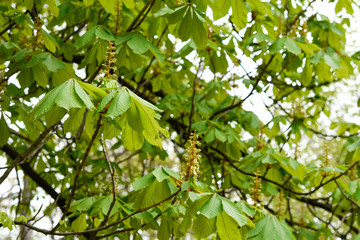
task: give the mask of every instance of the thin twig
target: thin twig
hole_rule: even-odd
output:
[[[138,22],[141,17],[149,6],[155,2],[155,0],[151,0],[147,2],[143,8],[136,17],[130,25],[126,30],[126,32],[129,32],[135,29],[134,27],[137,23],[137,26],[139,25]],[[144,19],[143,17],[142,21]]]
[[[103,149],[103,153],[110,172],[112,184],[112,193],[113,199],[110,206],[108,211],[102,222],[100,223],[99,227],[100,227],[104,226],[107,222],[110,216],[110,214],[115,204],[116,200],[116,188],[114,174],[115,174],[114,170],[111,165],[107,151],[106,146],[103,139],[103,134],[101,134],[100,137],[100,141]],[[95,232],[91,235],[93,235],[93,240],[95,237],[97,232]]]
[[[54,233],[56,230],[60,225],[60,221],[62,221],[64,220],[69,210],[71,202],[72,202],[75,192],[77,188],[78,183],[77,182],[80,174],[85,164],[85,163],[90,151],[93,144],[100,128],[102,124],[101,122],[102,118],[102,115],[100,115],[97,122],[97,126],[94,132],[86,150],[80,165],[75,175],[74,181],[72,187],[68,201],[65,209],[61,218],[61,219],[58,223],[50,232],[50,233]]]
[[[360,209],[360,205],[357,203],[346,194],[341,187],[337,180],[334,180],[337,186],[345,198],[348,200],[358,208]]]
[[[49,235],[65,236],[78,235],[90,233],[99,231],[107,229],[114,226],[118,225],[133,216],[146,211],[150,209],[154,208],[167,201],[175,197],[180,193],[181,189],[180,187],[177,191],[166,198],[150,206],[140,209],[139,209],[128,215],[119,220],[107,225],[100,227],[92,229],[82,231],[68,232],[60,233],[62,232],[55,232],[36,227],[30,224],[21,222],[15,221],[15,225],[23,225],[31,229],[44,234]]]

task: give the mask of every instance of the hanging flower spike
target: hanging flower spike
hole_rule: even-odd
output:
[[[197,147],[201,145],[199,141],[197,140],[198,136],[196,135],[196,131],[194,131],[194,132],[190,134],[190,137],[188,141],[189,145],[186,149],[186,155],[185,159],[186,161],[183,166],[183,174],[185,178],[185,181],[189,180],[190,177],[193,177],[195,179],[197,178],[199,171],[199,161],[201,157],[198,153],[201,151]]]
[[[115,72],[117,69],[117,67],[113,65],[115,64],[117,60],[115,56],[116,56],[116,47],[114,43],[110,41],[109,40],[109,45],[107,48],[106,58],[106,62],[103,65],[104,67],[105,68],[101,70],[100,73],[104,73],[105,75],[104,81],[107,82],[112,79],[117,79],[117,74],[116,76]],[[112,71],[112,75],[111,73]]]
[[[252,192],[253,205],[256,206],[259,204],[263,205],[262,204],[261,200],[263,196],[263,195],[261,191],[262,187],[260,175],[260,171],[258,167],[255,174],[254,182],[250,185],[254,185],[253,186],[250,190],[251,194]]]

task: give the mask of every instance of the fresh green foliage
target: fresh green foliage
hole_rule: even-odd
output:
[[[294,1],[280,0],[138,0],[14,0],[0,2],[0,182],[1,187],[0,236],[24,238],[30,228],[34,238],[58,236],[67,239],[214,239],[225,240],[248,239],[252,240],[313,239],[360,239],[360,234],[360,137],[358,79],[360,55],[351,33],[360,2],[348,0],[321,1],[303,0]],[[334,10],[335,16],[330,17],[318,13],[319,6]]]

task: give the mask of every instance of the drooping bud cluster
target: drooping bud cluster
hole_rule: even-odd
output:
[[[113,65],[115,64],[117,60],[115,56],[116,56],[116,47],[114,43],[110,41],[109,40],[109,45],[107,48],[106,58],[106,62],[103,63],[103,67],[104,67],[100,72],[100,73],[104,73],[106,78],[104,79],[105,81],[106,82],[112,79],[117,79],[117,76],[115,72],[117,69],[117,67]]]
[[[202,151],[196,147],[200,146],[200,142],[197,140],[198,136],[196,135],[196,131],[192,133],[191,133],[188,141],[189,145],[186,149],[186,154],[185,159],[186,161],[183,166],[183,174],[186,182],[190,177],[192,177],[196,179],[198,175],[199,171],[199,161],[201,157],[198,153]]]
[[[253,203],[254,201],[253,205],[256,206],[257,206],[259,202],[259,204],[262,204],[261,200],[263,196],[262,192],[261,191],[262,187],[260,175],[260,171],[258,167],[257,170],[255,174],[254,182],[250,184],[253,186],[250,189],[250,191],[252,195]]]

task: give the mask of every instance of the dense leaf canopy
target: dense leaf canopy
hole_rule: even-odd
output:
[[[219,239],[224,240],[251,239],[255,240],[306,239],[360,239],[360,146],[359,125],[344,117],[349,109],[356,109],[358,91],[353,91],[359,84],[357,78],[360,53],[349,48],[349,32],[353,17],[358,10],[358,2],[349,0],[333,0],[322,6],[315,0],[138,0],[13,0],[0,3],[0,145],[1,161],[0,235],[19,236],[22,240],[34,236],[61,236],[65,239]],[[328,8],[336,14],[330,17],[318,13],[319,6]],[[349,106],[341,103],[345,98],[351,99]]]

